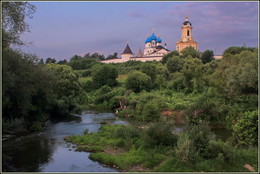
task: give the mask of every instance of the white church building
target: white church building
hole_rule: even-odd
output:
[[[121,58],[119,58],[107,60],[102,61],[102,63],[119,63],[126,62],[130,60],[140,61],[144,62],[149,61],[160,61],[164,55],[168,54],[170,52],[166,47],[166,43],[165,46],[162,46],[162,42],[161,38],[156,36],[153,31],[153,33],[145,40],[145,47],[143,51],[139,50],[139,52],[137,56],[134,56],[134,55],[130,48],[128,42],[125,49],[121,55]]]

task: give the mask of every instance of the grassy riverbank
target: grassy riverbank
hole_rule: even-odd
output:
[[[121,171],[150,171],[171,172],[175,171],[200,172],[209,172],[213,171],[217,172],[227,172],[231,171],[236,172],[245,172],[249,170],[244,167],[244,165],[249,164],[257,171],[257,148],[251,148],[244,149],[238,148],[234,148],[229,142],[225,142],[215,139],[213,135],[209,132],[209,126],[205,123],[199,126],[190,126],[180,134],[174,133],[172,126],[165,123],[154,123],[144,126],[147,128],[140,128],[129,125],[104,125],[101,127],[99,132],[87,134],[81,136],[77,135],[66,137],[66,141],[77,144],[77,151],[89,151],[93,152],[90,156],[91,159],[102,163],[111,167],[117,168]]]

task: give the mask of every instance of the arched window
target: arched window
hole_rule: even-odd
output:
[[[187,30],[187,36],[190,36],[190,32],[191,31]]]

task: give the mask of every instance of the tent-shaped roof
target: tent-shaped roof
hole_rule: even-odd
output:
[[[133,54],[128,44],[127,45],[123,53],[121,54]]]

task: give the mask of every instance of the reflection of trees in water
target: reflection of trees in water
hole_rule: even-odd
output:
[[[39,167],[44,164],[49,162],[51,160],[51,156],[53,152],[55,147],[55,143],[53,143],[51,139],[42,135],[40,136],[27,137],[18,141],[12,140],[8,140],[7,142],[3,142],[3,171],[14,171],[25,172],[23,171],[32,172],[36,172],[40,171]]]

